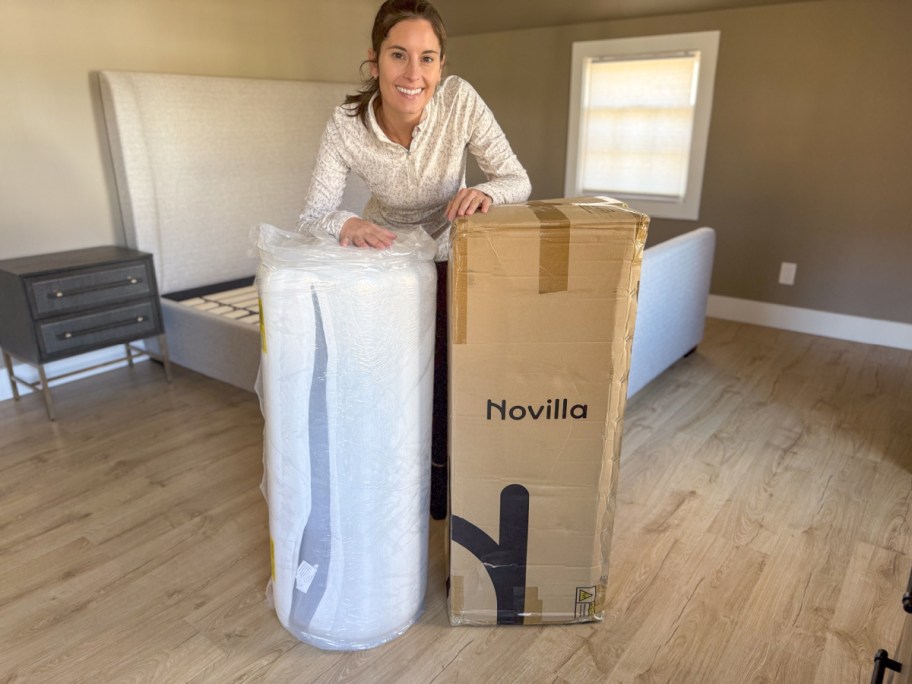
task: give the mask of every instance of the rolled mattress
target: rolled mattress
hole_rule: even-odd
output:
[[[436,276],[432,261],[436,246],[423,232],[401,235],[393,247],[383,251],[342,248],[337,243],[261,225],[258,239],[261,261],[257,276],[261,316],[261,364],[257,388],[265,421],[264,486],[269,515],[273,573],[269,589],[280,624],[300,640],[325,649],[350,650],[375,647],[405,632],[422,612],[427,572],[428,512]]]

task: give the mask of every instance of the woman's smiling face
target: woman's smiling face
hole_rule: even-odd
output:
[[[430,23],[424,19],[406,19],[393,26],[381,44],[378,56],[371,49],[369,58],[377,61],[371,64],[372,74],[378,78],[384,117],[388,120],[394,117],[414,123],[419,119],[427,103],[433,95],[442,77],[443,60],[440,54],[441,48],[439,40]]]

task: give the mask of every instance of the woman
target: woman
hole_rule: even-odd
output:
[[[425,0],[386,0],[376,15],[368,58],[370,76],[361,90],[337,107],[325,129],[304,208],[298,224],[299,230],[324,231],[338,238],[342,246],[383,249],[393,244],[398,229],[423,228],[437,243],[438,303],[432,459],[432,516],[442,519],[446,510],[446,262],[449,252],[449,224],[458,217],[487,212],[491,205],[526,201],[531,191],[529,179],[488,107],[468,83],[454,75],[443,79],[446,39],[443,23],[435,8]],[[361,216],[338,209],[349,171],[363,178],[372,194]],[[466,149],[474,156],[488,180],[469,189],[465,184]]]

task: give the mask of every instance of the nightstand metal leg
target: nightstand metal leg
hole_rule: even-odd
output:
[[[166,337],[165,334],[161,334],[157,337],[158,341],[163,365],[165,370],[166,378],[169,383],[172,382],[172,377],[170,361]]]
[[[9,381],[11,386],[12,394],[15,400],[18,401],[20,397],[16,380],[14,376],[12,360],[9,354],[4,351],[3,356],[8,375]]]
[[[124,345],[126,354],[126,359],[129,367],[134,367],[133,353],[131,345],[128,343]]]
[[[41,386],[41,390],[44,400],[48,417],[51,421],[55,421],[55,417],[52,400],[47,378],[45,373],[43,364],[38,364],[38,369]]]

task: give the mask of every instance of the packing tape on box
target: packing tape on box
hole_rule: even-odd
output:
[[[468,281],[468,262],[469,258],[468,249],[459,250],[458,255],[455,249],[451,249],[451,261],[448,271],[448,290],[452,299],[452,309],[449,318],[449,331],[451,342],[455,344],[465,344],[467,337]],[[465,233],[459,232],[456,239],[467,240]]]
[[[562,292],[568,291],[570,251],[570,232],[571,222],[568,216],[553,203],[541,201],[532,201],[526,204],[539,221],[540,238],[539,247],[539,294]],[[450,285],[453,294],[455,313],[452,323],[452,340],[454,344],[465,344],[467,339],[468,295],[468,271],[469,248],[450,251],[458,262],[450,271],[453,281]],[[460,221],[454,235],[456,240],[467,240],[466,234]]]
[[[529,207],[540,220],[539,294],[544,294],[567,291],[568,287],[570,240],[570,220],[556,205],[533,201],[529,203]]]

